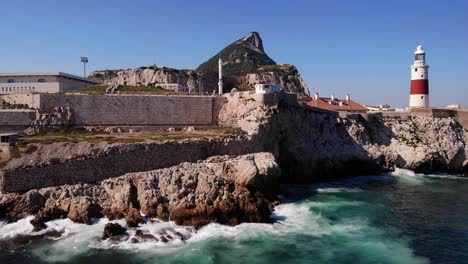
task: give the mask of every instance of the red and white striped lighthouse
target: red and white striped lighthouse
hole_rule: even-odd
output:
[[[409,107],[429,107],[429,93],[428,74],[428,70],[429,66],[425,62],[425,53],[422,46],[419,44],[415,53],[415,58],[413,63],[411,66],[411,83],[410,96]]]

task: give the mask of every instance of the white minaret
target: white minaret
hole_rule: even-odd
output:
[[[220,56],[219,58],[219,62],[218,60],[219,66],[219,74],[218,89],[219,95],[222,95],[223,93],[223,85],[222,68],[222,60]]]
[[[422,46],[419,44],[415,53],[415,58],[413,63],[411,66],[411,83],[410,96],[409,107],[429,107],[429,93],[428,74],[428,70],[429,66],[425,62],[425,53]]]

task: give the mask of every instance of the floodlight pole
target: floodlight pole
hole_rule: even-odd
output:
[[[81,62],[83,62],[84,66],[84,78],[86,78],[86,63],[88,63],[88,58],[86,57],[81,57]]]

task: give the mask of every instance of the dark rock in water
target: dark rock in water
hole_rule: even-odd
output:
[[[176,231],[172,234],[178,238],[182,240],[186,240],[186,237],[181,233],[177,231]]]
[[[158,235],[162,236],[167,235],[167,230],[165,229],[161,229],[158,233]]]
[[[122,227],[120,224],[116,223],[107,223],[105,226],[104,231],[102,237],[104,239],[110,238],[116,236],[120,236],[126,233],[126,228]]]
[[[56,230],[52,230],[47,232],[40,236],[45,239],[54,239],[58,238],[62,236],[64,232],[63,230],[59,231]]]
[[[150,234],[143,234],[139,236],[143,242],[150,242],[154,241],[155,242],[159,241],[158,238],[157,238],[154,236]]]
[[[161,241],[165,243],[169,242],[168,241],[164,236],[161,236],[160,238],[160,242]]]
[[[33,225],[34,229],[32,230],[36,232],[41,230],[47,228],[47,224],[46,226],[44,222],[42,219],[38,218],[35,218],[30,221],[31,225]]]
[[[160,240],[151,234],[146,233],[146,234],[141,230],[136,230],[136,236],[143,242],[151,242],[153,241],[156,242]]]
[[[141,241],[137,240],[139,239],[133,238],[131,239],[131,243],[138,243]]]
[[[114,243],[117,243],[122,242],[126,240],[127,240],[127,236],[123,234],[122,235],[118,235],[110,237],[109,240]]]
[[[173,240],[173,237],[170,235],[166,235],[165,237],[169,240]]]
[[[14,245],[20,246],[25,245],[31,242],[31,236],[20,235],[15,237],[11,240]]]

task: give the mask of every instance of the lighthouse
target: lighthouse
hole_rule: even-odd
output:
[[[218,64],[219,68],[219,74],[218,89],[219,95],[222,95],[223,93],[223,84],[222,67],[222,60],[220,56],[219,58]]]
[[[422,46],[418,44],[415,54],[414,62],[411,66],[411,85],[410,94],[409,107],[429,107],[429,92],[428,75],[428,71],[429,65],[426,64],[425,59],[425,52]]]

